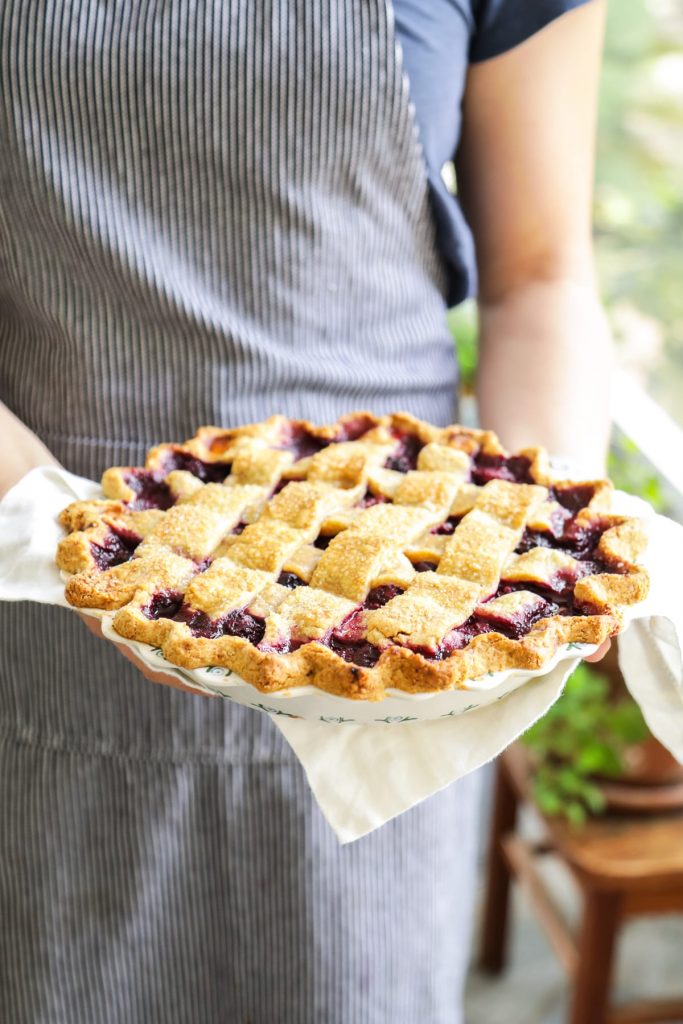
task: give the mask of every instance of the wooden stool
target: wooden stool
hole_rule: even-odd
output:
[[[522,744],[514,744],[498,759],[480,962],[482,969],[498,974],[505,967],[510,879],[515,877],[528,897],[540,923],[573,985],[569,1024],[642,1024],[683,1019],[683,1000],[645,1001],[617,1007],[608,1006],[614,948],[620,927],[629,916],[683,912],[683,813],[654,818],[606,817],[595,819],[578,829],[560,820],[540,815],[547,837],[542,843],[531,843],[514,831],[520,802],[532,803],[529,759]],[[549,852],[559,856],[570,871],[583,896],[583,914],[578,936],[574,936],[555,906],[538,871],[536,859]]]

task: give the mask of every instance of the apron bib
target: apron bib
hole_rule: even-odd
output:
[[[324,422],[354,408],[403,409],[443,424],[455,419],[456,366],[444,316],[445,271],[437,250],[421,151],[396,44],[391,9],[382,0],[119,3],[5,0],[0,9],[0,398],[38,434],[68,469],[96,479],[109,464],[139,463],[154,442],[186,438],[201,424],[237,425],[278,412]],[[316,807],[301,768],[269,718],[217,700],[200,700],[144,682],[132,667],[64,610],[0,605],[0,985],[8,1019],[18,1022],[235,1022],[257,1024],[457,1022],[471,900],[473,783],[452,787],[358,843],[341,849]]]

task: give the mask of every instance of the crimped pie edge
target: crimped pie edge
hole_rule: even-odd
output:
[[[531,458],[531,474],[538,484],[558,486],[597,484],[594,498],[582,512],[615,523],[602,533],[599,548],[605,562],[619,563],[622,572],[587,576],[575,583],[575,594],[587,596],[596,614],[580,616],[553,616],[538,620],[525,635],[515,640],[493,631],[476,636],[464,648],[454,651],[442,660],[428,659],[417,651],[394,644],[385,649],[374,667],[351,664],[314,639],[290,653],[263,652],[242,637],[224,635],[214,640],[194,636],[187,625],[168,619],[150,620],[141,611],[153,593],[141,587],[133,601],[116,611],[111,624],[122,637],[160,648],[168,662],[188,670],[213,665],[228,668],[264,694],[311,684],[324,692],[352,699],[381,701],[389,688],[409,693],[441,692],[466,687],[467,681],[488,672],[515,670],[535,671],[543,667],[561,646],[568,643],[599,644],[622,630],[625,608],[644,599],[650,586],[647,571],[635,562],[648,541],[643,523],[637,518],[611,515],[608,510],[612,487],[610,481],[582,481],[560,480],[550,474],[544,448],[527,448],[516,454]],[[425,443],[450,431],[463,443],[463,450],[480,448],[489,454],[508,454],[493,432],[461,427],[437,428],[402,413],[381,417],[360,411],[321,428],[302,420],[295,423],[315,436],[328,437],[340,424],[364,416],[373,426],[383,424],[416,433]],[[105,517],[125,508],[119,499],[108,499],[84,518],[82,511],[70,515],[69,510],[84,503],[75,503],[64,510],[60,521],[73,532],[61,542],[58,563],[63,570],[72,572],[81,559],[72,557],[81,543],[91,543],[78,533],[107,523]],[[203,426],[182,448],[206,459],[205,442],[261,426],[257,424],[229,431]],[[77,607],[88,608],[88,572],[76,571],[67,582],[67,599]],[[157,453],[170,446],[158,446],[150,451],[146,465],[154,464]]]

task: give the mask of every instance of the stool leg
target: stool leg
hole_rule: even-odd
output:
[[[575,976],[569,1020],[570,1024],[604,1024],[607,1012],[615,942],[621,916],[621,898],[620,893],[586,890],[583,917],[578,944],[579,961]]]
[[[503,852],[502,841],[506,834],[514,830],[517,815],[518,799],[510,781],[502,757],[497,760],[493,816],[492,815],[482,929],[480,960],[481,968],[491,973],[501,973],[506,963],[510,887],[511,875]]]

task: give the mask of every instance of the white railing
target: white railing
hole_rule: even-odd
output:
[[[612,415],[614,422],[623,433],[633,441],[643,455],[678,494],[683,498],[683,431],[671,417],[643,388],[634,376],[623,370],[619,370],[614,381],[612,397]]]

